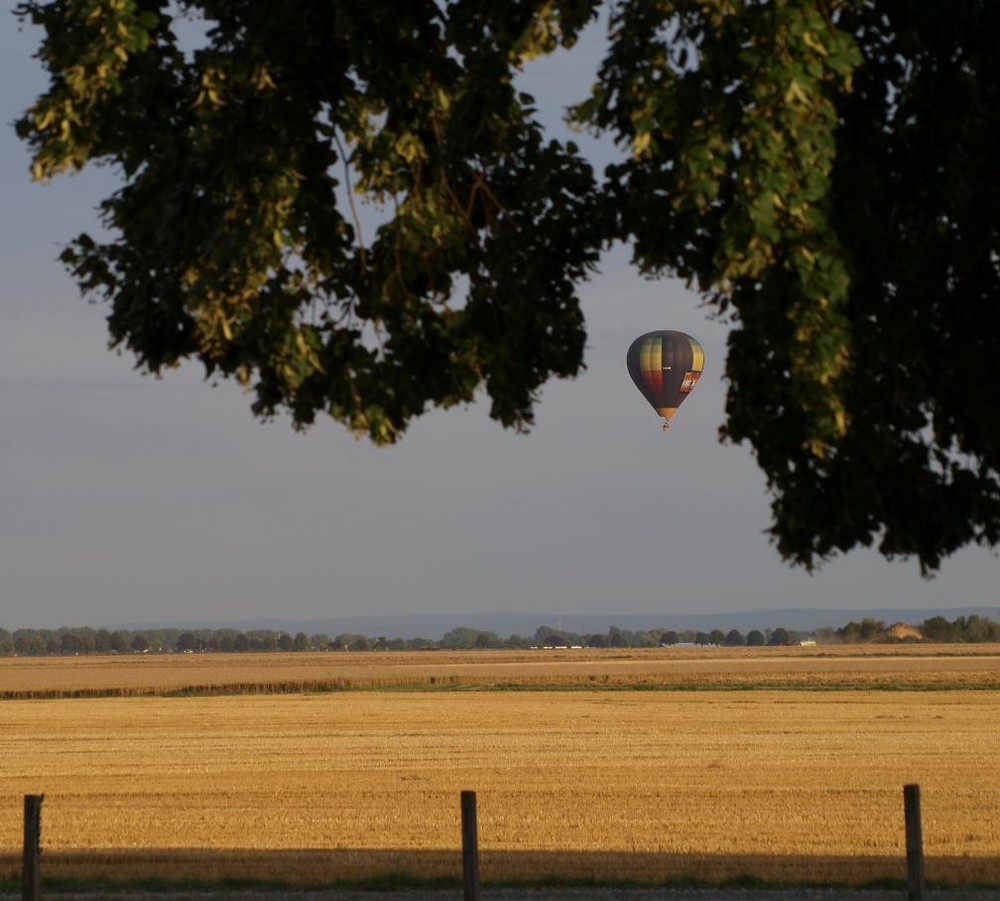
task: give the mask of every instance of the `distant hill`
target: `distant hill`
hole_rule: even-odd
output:
[[[859,622],[866,618],[881,620],[888,624],[900,622],[916,624],[939,615],[951,621],[960,616],[980,615],[995,620],[1000,619],[1000,607],[943,607],[926,609],[867,609],[863,610],[781,609],[695,614],[690,613],[592,614],[538,613],[425,613],[336,617],[304,621],[276,618],[272,619],[199,622],[195,621],[119,624],[113,627],[135,630],[164,627],[283,631],[288,633],[325,634],[356,633],[371,637],[439,639],[452,628],[465,627],[491,632],[503,637],[516,634],[530,636],[542,625],[580,634],[606,633],[611,626],[632,631],[661,629],[710,631],[714,629],[747,631],[781,628],[803,632],[823,627],[838,628],[852,621]]]

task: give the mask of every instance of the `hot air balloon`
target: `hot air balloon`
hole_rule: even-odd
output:
[[[704,350],[696,339],[679,331],[659,330],[643,334],[632,343],[627,354],[627,363],[629,374],[640,391],[658,414],[664,418],[663,430],[668,431],[670,421],[680,405],[696,385],[704,366]]]

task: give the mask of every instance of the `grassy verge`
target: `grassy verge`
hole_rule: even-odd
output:
[[[153,686],[107,687],[80,689],[28,689],[0,690],[0,701],[175,697],[206,697],[363,692],[512,692],[557,691],[576,692],[599,691],[644,692],[798,691],[805,692],[866,691],[899,692],[1000,691],[1000,680],[935,680],[888,677],[837,678],[781,677],[766,679],[736,677],[705,680],[686,678],[655,679],[619,677],[608,679],[525,677],[502,680],[461,676],[433,676],[413,679],[374,679],[303,680],[190,685],[170,688]]]

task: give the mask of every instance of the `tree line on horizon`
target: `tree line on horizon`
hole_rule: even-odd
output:
[[[795,645],[805,641],[827,644],[915,641],[948,642],[1000,642],[1000,623],[981,615],[960,616],[951,621],[940,615],[929,618],[916,627],[923,637],[896,637],[883,621],[873,618],[852,621],[839,628],[827,627],[804,631],[782,628],[752,629],[745,633],[736,629],[712,631],[659,629],[633,631],[612,626],[604,633],[580,633],[542,625],[530,636],[513,634],[505,638],[491,631],[467,627],[452,628],[439,639],[374,636],[344,632],[336,635],[296,633],[278,630],[198,629],[164,628],[137,630],[81,627],[50,629],[0,629],[0,655],[47,655],[233,652],[371,651],[556,648],[561,647],[618,648],[644,648],[685,645],[738,647]]]

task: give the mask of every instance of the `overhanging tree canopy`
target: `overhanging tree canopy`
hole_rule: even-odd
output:
[[[643,272],[679,274],[700,289],[733,324],[726,368],[729,389],[723,437],[751,444],[773,492],[773,536],[783,556],[808,567],[838,551],[876,542],[885,555],[915,555],[927,571],[960,546],[1000,541],[1000,383],[990,367],[1000,319],[1000,193],[993,152],[1000,142],[999,8],[988,0],[955,0],[944,15],[926,5],[886,0],[629,0],[610,4],[610,43],[592,92],[573,113],[580,123],[608,133],[627,151],[600,182],[574,146],[546,139],[529,97],[516,90],[513,76],[533,56],[569,45],[603,6],[600,2],[304,0],[289,10],[268,0],[26,0],[17,11],[46,29],[39,56],[52,74],[50,88],[17,124],[33,151],[36,179],[104,160],[120,169],[123,187],[101,205],[111,242],[80,236],[62,256],[85,293],[108,301],[110,338],[154,373],[190,357],[251,387],[260,416],[287,409],[300,427],[323,411],[379,442],[391,442],[427,407],[467,402],[484,386],[494,418],[513,428],[530,424],[537,390],[550,376],[573,376],[582,365],[585,328],[575,291],[611,240],[628,240]],[[177,39],[177,18],[187,13],[207,24],[204,40],[189,51]],[[350,189],[385,208],[384,224],[366,235]]]

